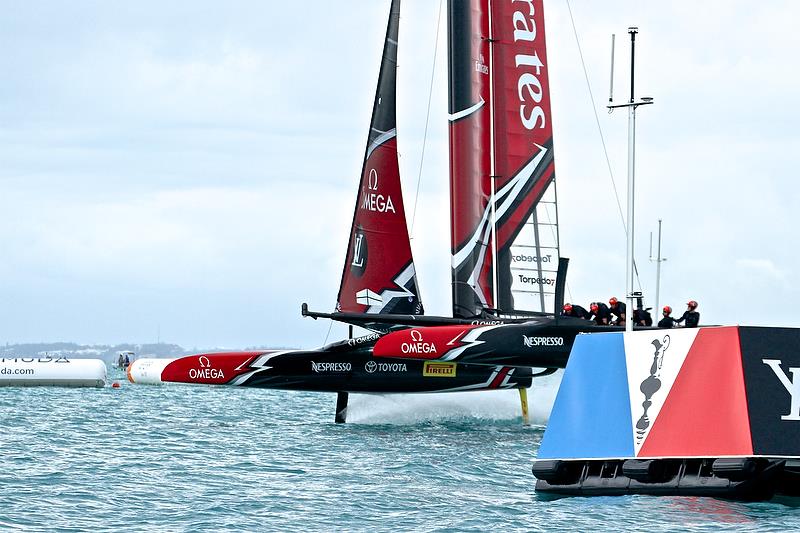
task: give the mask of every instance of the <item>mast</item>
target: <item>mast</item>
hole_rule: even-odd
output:
[[[489,109],[490,117],[489,121],[490,127],[489,135],[490,141],[490,181],[491,189],[490,193],[491,221],[492,263],[492,307],[499,310],[500,306],[498,299],[498,257],[497,234],[496,205],[496,176],[495,137],[495,113],[494,90],[494,45],[492,19],[492,0],[488,0],[487,5],[488,22],[489,66],[489,92],[490,104]]]
[[[496,209],[497,191],[492,192],[491,133],[490,107],[491,101],[489,75],[490,68],[488,0],[448,0],[448,94],[450,165],[450,203],[453,317],[472,318],[482,316],[487,308],[497,308],[496,289],[498,285],[493,283],[493,230],[497,226],[491,220],[500,216]]]
[[[631,37],[631,62],[630,85],[630,100],[624,104],[611,104],[607,106],[610,110],[624,107],[628,108],[628,166],[626,244],[626,293],[628,316],[626,322],[626,331],[633,331],[633,322],[632,318],[634,306],[634,301],[637,297],[641,297],[641,293],[634,292],[635,272],[633,264],[634,260],[634,229],[635,215],[634,211],[635,177],[635,142],[636,110],[638,106],[652,104],[654,99],[645,96],[640,100],[635,100],[635,39],[639,28],[631,26],[628,31]]]

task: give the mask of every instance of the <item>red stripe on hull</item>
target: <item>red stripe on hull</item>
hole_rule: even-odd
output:
[[[500,387],[504,380],[510,370],[510,367],[502,367],[496,378],[491,383],[489,388],[496,389]]]

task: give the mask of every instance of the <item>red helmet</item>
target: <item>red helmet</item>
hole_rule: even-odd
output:
[[[563,311],[569,313],[572,311],[573,307],[570,303],[566,303],[563,307]]]
[[[609,305],[613,306],[617,304],[618,303],[618,299],[615,297],[611,297],[609,300]]]
[[[664,306],[663,311],[663,313],[668,315],[669,314],[672,312],[672,308],[669,306]]]
[[[697,301],[691,300],[688,302],[687,301],[687,306],[692,309],[695,309],[698,305]]]
[[[594,312],[598,311],[599,307],[599,305],[595,302],[593,302],[592,304],[591,302],[590,309],[593,313]]]

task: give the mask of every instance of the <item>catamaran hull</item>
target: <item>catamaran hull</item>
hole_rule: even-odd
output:
[[[233,352],[192,355],[173,360],[164,365],[158,378],[150,377],[146,383],[185,383],[239,386],[274,389],[324,392],[383,393],[422,393],[501,389],[526,388],[532,384],[532,372],[531,368],[494,365],[476,365],[431,361],[398,361],[394,359],[373,357],[369,350],[359,350],[352,354],[332,353],[320,351]],[[135,364],[147,365],[151,362],[143,358]],[[135,366],[130,374],[137,376]]]
[[[611,326],[596,326],[584,320],[560,317],[562,318],[544,318],[517,324],[438,326],[405,329],[390,333],[380,338],[375,345],[374,352],[375,356],[396,358],[405,360],[413,359],[462,362],[471,364],[518,365],[541,368],[565,368],[576,337],[582,333],[615,331],[623,328]]]

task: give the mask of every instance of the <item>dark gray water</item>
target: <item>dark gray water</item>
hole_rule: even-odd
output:
[[[347,530],[483,531],[488,530],[649,531],[800,530],[800,510],[783,503],[745,504],[698,498],[622,497],[547,501],[536,496],[530,467],[543,433],[543,426],[523,427],[519,422],[516,392],[428,396],[354,397],[349,425],[333,425],[333,395],[195,386],[137,386],[126,383],[119,389],[0,388],[0,530],[106,531]],[[543,422],[551,390],[534,394],[538,422]]]

